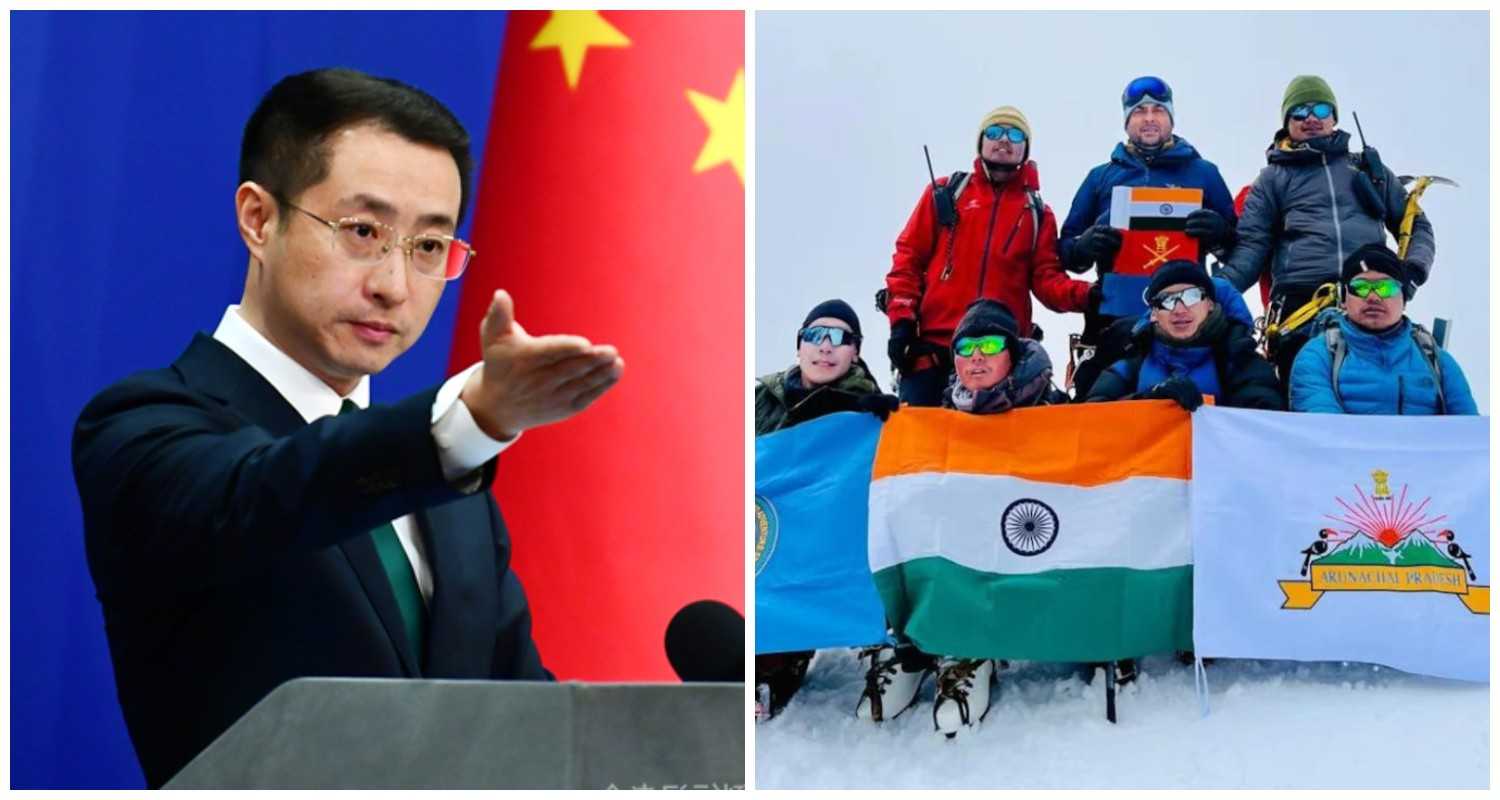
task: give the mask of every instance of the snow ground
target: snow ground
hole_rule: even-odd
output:
[[[1417,676],[1374,665],[1221,659],[1207,666],[1210,715],[1202,718],[1191,669],[1166,656],[1143,659],[1139,681],[1117,694],[1118,726],[1106,722],[1102,671],[1091,686],[1073,665],[1017,662],[1001,673],[988,717],[974,734],[949,741],[932,732],[933,679],[925,681],[918,703],[895,720],[877,726],[854,719],[853,710],[863,686],[863,668],[851,650],[820,650],[806,683],[779,717],[755,727],[755,778],[757,788],[931,788],[984,787],[1031,788],[1487,788],[1489,784],[1489,686]]]

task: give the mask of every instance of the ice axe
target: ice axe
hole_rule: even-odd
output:
[[[1410,241],[1415,218],[1421,211],[1419,200],[1428,187],[1435,184],[1456,187],[1460,187],[1457,182],[1441,176],[1429,175],[1416,176],[1402,175],[1397,177],[1403,186],[1411,184],[1397,239],[1398,245],[1397,256],[1405,260]]]

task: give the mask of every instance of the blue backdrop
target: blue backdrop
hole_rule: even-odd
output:
[[[323,66],[347,66],[419,85],[453,109],[471,133],[475,158],[483,153],[504,25],[504,13],[31,13],[12,14],[11,459],[11,771],[13,788],[143,787],[144,783],[119,710],[99,608],[85,563],[79,505],[70,460],[71,431],[82,406],[100,388],[134,371],[165,366],[181,353],[196,330],[213,331],[225,307],[240,298],[248,258],[235,230],[232,201],[242,127],[262,93],[285,74]],[[371,385],[376,400],[393,400],[439,381],[445,372],[459,287],[451,284],[422,340]]]

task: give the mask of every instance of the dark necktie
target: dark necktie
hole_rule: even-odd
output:
[[[409,640],[412,644],[419,663],[424,651],[425,607],[412,565],[408,559],[392,524],[386,522],[372,530],[370,534],[395,598]],[[349,400],[344,400],[339,414],[357,410],[357,405]]]

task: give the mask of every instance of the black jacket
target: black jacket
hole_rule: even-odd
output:
[[[1238,242],[1218,273],[1242,292],[1254,285],[1264,270],[1270,268],[1274,293],[1306,293],[1323,283],[1338,281],[1345,258],[1364,244],[1384,243],[1387,229],[1396,236],[1409,197],[1396,174],[1382,164],[1379,176],[1383,192],[1369,179],[1363,153],[1349,152],[1350,134],[1344,130],[1314,141],[1293,143],[1283,128],[1267,152],[1267,166],[1262,169],[1246,199],[1237,229]],[[1419,286],[1427,279],[1436,253],[1432,227],[1424,213],[1416,216],[1406,259]],[[1356,182],[1369,186],[1368,194],[1358,190]]]
[[[74,432],[72,459],[83,507],[88,563],[103,610],[121,708],[149,786],[160,786],[272,689],[296,677],[321,676],[549,679],[533,641],[528,603],[516,577],[508,568],[511,544],[490,490],[496,461],[484,466],[479,492],[463,495],[444,481],[429,424],[436,388],[392,405],[306,423],[269,383],[224,345],[200,333],[171,368],[133,375],[104,390],[85,407]],[[424,653],[417,653],[408,639],[369,531],[379,524],[415,512],[434,580]]]
[[[1227,321],[1222,333],[1207,345],[1212,348],[1215,370],[1220,390],[1214,401],[1217,405],[1227,407],[1285,410],[1272,365],[1258,354],[1249,328],[1238,321]],[[1153,325],[1145,324],[1130,337],[1123,351],[1113,363],[1123,362],[1119,368],[1111,368],[1111,364],[1099,364],[1100,370],[1084,396],[1089,402],[1129,399],[1137,392],[1136,383],[1143,363],[1150,353],[1154,332]]]

